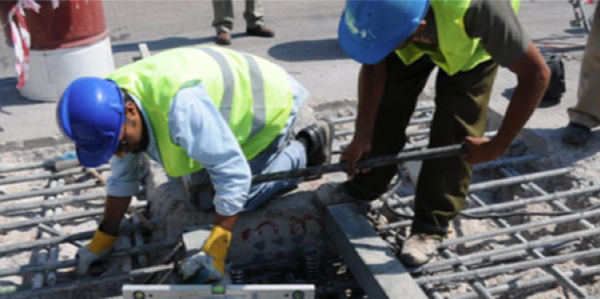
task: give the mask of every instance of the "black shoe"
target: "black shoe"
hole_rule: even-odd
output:
[[[331,152],[332,134],[330,125],[324,121],[320,121],[308,126],[299,132],[296,137],[298,139],[304,139],[307,143],[307,166],[316,166],[325,164],[329,164],[331,156]]]
[[[590,137],[591,133],[591,129],[583,125],[574,122],[570,122],[563,132],[562,138],[563,142],[576,146],[582,146],[586,144]]]
[[[223,31],[218,33],[215,39],[215,43],[221,45],[230,45],[231,43],[231,34],[232,33]]]
[[[265,26],[260,26],[258,27],[253,29],[251,28],[247,28],[246,33],[249,35],[263,37],[274,37],[275,35],[274,31],[271,29]]]

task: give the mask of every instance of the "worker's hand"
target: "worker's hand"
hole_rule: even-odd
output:
[[[349,145],[342,153],[340,158],[340,162],[347,162],[347,175],[349,180],[353,179],[356,171],[356,165],[360,159],[365,158],[369,155],[371,149],[371,145],[370,140],[365,142],[354,138]],[[358,172],[366,172],[371,169],[362,169]]]
[[[465,143],[468,149],[468,153],[463,156],[463,159],[467,162],[474,165],[475,164],[481,163],[493,160],[503,155],[507,148],[502,148],[486,137],[473,137],[467,136],[465,139]]]
[[[116,242],[118,240],[118,236],[112,236],[105,233],[97,229],[93,237],[91,242],[86,246],[81,247],[78,251],[76,255],[77,261],[77,272],[80,276],[86,274],[91,264],[109,252],[112,247]]]
[[[215,225],[213,228],[209,237],[205,242],[200,252],[180,262],[179,270],[184,280],[190,279],[195,276],[194,281],[196,283],[206,283],[221,279],[225,271],[225,262],[231,241],[231,232],[219,226]]]

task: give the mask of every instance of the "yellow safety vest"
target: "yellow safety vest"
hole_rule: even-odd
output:
[[[201,170],[203,166],[189,157],[183,149],[171,141],[168,120],[170,104],[174,96],[181,88],[201,82],[209,95],[212,101],[228,124],[248,160],[253,158],[269,145],[279,134],[286,124],[290,114],[293,98],[290,82],[285,71],[276,65],[258,57],[217,47],[199,47],[197,48],[180,48],[166,51],[118,69],[111,73],[108,78],[116,82],[120,87],[134,95],[139,99],[149,119],[158,147],[163,166],[170,176],[177,177]]]
[[[464,15],[470,6],[471,0],[431,0],[430,5],[433,10],[436,24],[438,39],[438,44],[434,47],[430,47],[412,42],[402,49],[395,51],[401,60],[408,66],[426,54],[430,56],[431,60],[448,74],[453,75],[460,71],[467,71],[482,63],[492,58],[484,49],[480,42],[480,38],[473,38],[469,37],[464,28]],[[513,0],[511,4],[516,14],[520,5],[520,0]]]

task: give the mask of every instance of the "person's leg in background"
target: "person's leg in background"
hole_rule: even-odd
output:
[[[459,156],[427,160],[423,162],[417,183],[415,201],[415,216],[411,230],[411,236],[405,244],[400,257],[404,263],[413,266],[425,263],[437,252],[437,245],[446,234],[449,223],[461,210],[465,202],[472,174],[472,165],[466,162]],[[439,71],[436,84],[436,108],[430,130],[430,148],[439,147],[463,143],[466,136],[483,136],[485,129],[489,100],[498,68],[496,63],[490,60],[479,65],[470,71],[460,72],[450,77],[443,70]]]
[[[577,95],[578,99],[576,106],[568,109],[569,118],[570,122],[563,132],[562,140],[567,143],[578,146],[583,145],[588,141],[591,134],[591,129],[600,124],[600,83],[600,44],[600,7],[597,5],[595,10],[593,23],[590,31],[581,66]]]
[[[263,0],[245,0],[246,5],[244,15],[246,21],[247,27],[246,31],[248,35],[258,36],[263,37],[274,37],[275,34],[274,31],[266,27],[264,19]]]
[[[231,31],[233,28],[233,21],[234,21],[232,0],[212,0],[213,9],[214,15],[214,19],[212,25],[216,31],[216,36],[215,43],[222,45],[229,45],[231,42]]]

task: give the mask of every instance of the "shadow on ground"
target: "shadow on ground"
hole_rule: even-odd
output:
[[[549,152],[555,153],[559,153],[561,154],[556,154],[551,157],[554,160],[561,166],[569,166],[581,160],[584,160],[597,154],[600,148],[600,130],[593,131],[587,144],[583,146],[573,146],[562,142],[562,136],[564,129],[567,124],[565,123],[563,127],[552,129],[528,129],[534,133],[534,134],[543,138],[546,142]]]
[[[348,57],[339,46],[337,39],[322,39],[318,40],[305,40],[295,41],[279,44],[269,48],[268,53],[270,56],[278,60],[295,62],[300,61],[312,61],[327,60],[348,59]]]
[[[135,52],[139,51],[138,44],[142,43],[146,43],[148,47],[151,51],[161,51],[179,47],[192,46],[197,46],[201,44],[205,44],[216,45],[214,42],[215,36],[208,36],[210,37],[195,38],[175,37],[171,37],[158,40],[148,41],[140,41],[132,43],[117,44],[113,44],[112,49],[113,53],[130,52]],[[231,35],[233,40],[248,36],[244,33],[235,33]]]

